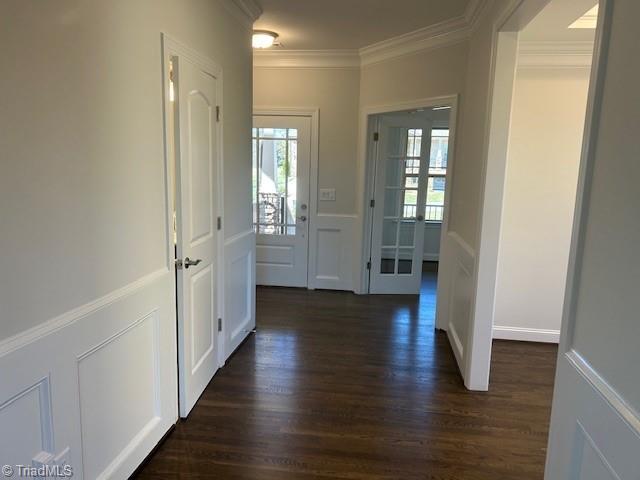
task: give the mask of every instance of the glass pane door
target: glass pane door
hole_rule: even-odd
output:
[[[423,130],[419,128],[398,128],[388,129],[388,139],[384,143],[386,152],[383,156],[384,198],[380,253],[380,263],[377,267],[381,275],[410,275],[420,265],[414,265],[414,252],[416,245],[416,222],[419,215],[418,209],[420,193],[419,186],[420,182]]]
[[[253,222],[257,234],[278,235],[296,235],[297,183],[297,164],[298,132],[297,128],[253,128]]]

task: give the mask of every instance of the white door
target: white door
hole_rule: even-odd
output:
[[[177,165],[176,170],[177,276],[180,415],[186,417],[219,367],[218,350],[218,280],[221,267],[219,259],[217,218],[220,207],[218,199],[218,170],[220,161],[219,146],[219,124],[216,119],[218,80],[214,75],[184,57],[173,59],[174,77],[177,81],[176,128],[178,132],[176,146]]]
[[[636,132],[640,119],[640,103],[636,97],[630,102],[640,80],[640,60],[637,54],[639,35],[636,21],[640,16],[640,2],[631,1],[601,2],[599,12],[599,32],[611,32],[609,48],[593,59],[602,70],[601,75],[592,77],[581,167],[575,226],[556,376],[553,408],[545,478],[551,480],[639,480],[640,474],[640,288],[640,216],[637,209],[640,204],[640,140]]]
[[[424,119],[414,118],[410,115],[383,116],[379,122],[378,150],[376,155],[373,223],[370,274],[370,293],[379,294],[419,294],[421,284],[424,234],[424,221],[426,198],[426,185],[430,149],[431,123]]]
[[[255,115],[253,122],[253,220],[256,231],[256,284],[261,285],[307,287],[309,212],[309,174],[311,139],[311,118],[304,116]]]

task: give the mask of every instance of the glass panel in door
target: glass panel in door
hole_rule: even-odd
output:
[[[416,222],[418,215],[419,186],[421,165],[422,135],[423,130],[419,128],[390,128],[384,159],[384,196],[382,232],[380,263],[377,267],[380,274],[385,275],[411,275],[414,270],[414,251],[416,244]]]
[[[294,128],[253,128],[253,223],[257,234],[296,236],[297,182],[297,165],[298,131]]]

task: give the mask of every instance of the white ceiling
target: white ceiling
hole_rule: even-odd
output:
[[[597,4],[597,0],[552,0],[525,28],[520,34],[521,41],[571,42],[594,41],[595,29],[570,29],[567,27]]]
[[[265,11],[255,24],[253,28],[276,31],[279,35],[283,50],[357,49],[463,15],[469,0],[258,0]]]

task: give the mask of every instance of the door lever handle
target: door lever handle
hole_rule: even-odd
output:
[[[305,222],[307,219],[307,217],[303,215],[303,216],[298,217],[300,221]]]
[[[191,266],[195,266],[201,263],[202,259],[191,260],[189,257],[186,257],[184,261],[184,268],[187,269]]]

